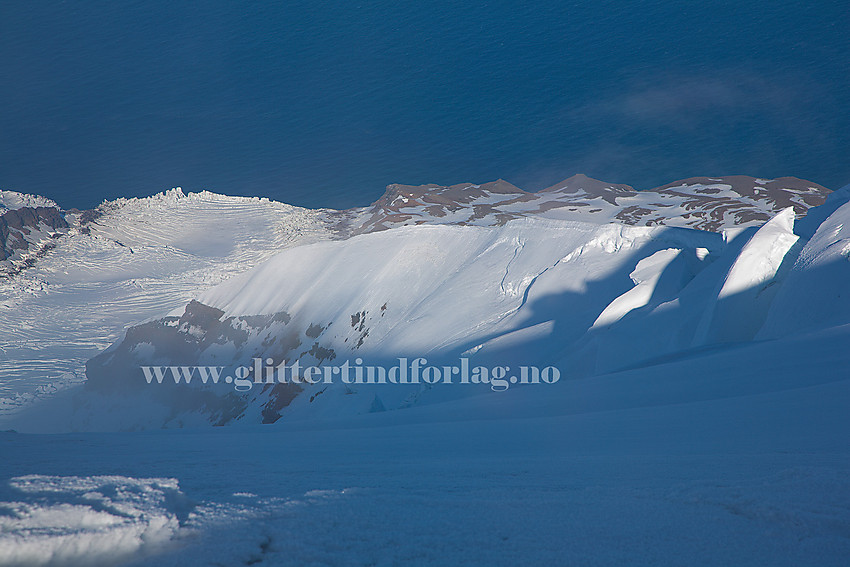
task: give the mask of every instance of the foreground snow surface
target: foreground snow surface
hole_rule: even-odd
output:
[[[281,422],[275,425],[121,433],[42,435],[0,433],[0,564],[15,565],[695,565],[845,565],[850,553],[850,445],[848,354],[839,347],[850,339],[850,328],[843,326],[807,336],[720,349],[641,369],[556,384],[553,390],[528,387],[414,408],[328,420]]]

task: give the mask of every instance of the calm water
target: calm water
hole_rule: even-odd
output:
[[[537,2],[533,7],[516,2],[284,2],[262,7],[213,0],[197,5],[149,0],[141,2],[0,2],[0,188],[45,194],[67,206],[90,207],[109,197],[151,194],[177,185],[232,194],[263,195],[299,205],[345,207],[373,202],[388,183],[486,181],[501,177],[533,191],[577,172],[646,188],[687,176],[744,173],[767,177],[796,174],[835,188],[850,182],[850,2],[836,2]]]

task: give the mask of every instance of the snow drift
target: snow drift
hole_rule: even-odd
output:
[[[63,477],[59,476],[30,475],[11,479],[9,484],[11,501],[0,503],[0,565],[113,565],[132,556],[160,551],[175,536],[191,510],[191,503],[180,491],[176,479],[140,479],[117,476]]]

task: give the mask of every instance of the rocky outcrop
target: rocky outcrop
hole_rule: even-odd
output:
[[[22,208],[8,210],[0,216],[0,275],[14,273],[34,263],[36,258],[42,255],[55,246],[53,240],[70,227],[59,209],[48,207],[20,207]]]
[[[785,208],[793,207],[797,218],[804,216],[809,208],[822,204],[831,191],[815,183],[791,177],[768,180],[744,176],[732,176],[715,178],[697,177],[675,182],[655,189],[638,191],[628,185],[609,183],[580,175],[576,175],[538,192],[527,192],[503,180],[480,185],[468,183],[449,186],[430,185],[414,186],[391,184],[384,195],[361,214],[353,229],[354,234],[372,232],[408,224],[470,224],[500,226],[512,219],[533,215],[601,223],[613,222],[641,226],[663,225],[713,231],[734,227],[758,226]]]
[[[322,345],[320,336],[324,328],[313,323],[305,329],[296,328],[288,313],[226,317],[223,311],[192,300],[180,317],[167,317],[128,328],[125,338],[86,363],[86,387],[89,391],[107,394],[119,392],[147,396],[179,412],[200,412],[212,423],[222,425],[240,418],[249,404],[259,407],[263,423],[270,423],[278,420],[281,411],[303,390],[297,383],[262,383],[246,392],[233,390],[234,371],[238,367],[253,368],[255,358],[261,359],[264,367],[296,359],[313,365],[335,357],[333,350]],[[179,373],[179,384],[170,368],[165,370],[160,382],[145,375],[143,368],[158,365],[177,368],[220,367],[222,372],[215,380],[203,378],[193,370],[191,383],[186,383],[185,374]]]

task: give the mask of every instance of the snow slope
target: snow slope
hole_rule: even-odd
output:
[[[820,224],[812,237],[802,249],[784,284],[780,289],[768,315],[768,320],[759,337],[767,338],[781,336],[843,324],[850,321],[850,290],[847,285],[850,280],[850,203],[846,202],[850,196],[850,185],[839,192],[845,201]]]
[[[499,228],[442,225],[407,227],[292,248],[203,294],[181,315],[129,329],[126,338],[87,364],[88,389],[100,393],[146,393],[167,401],[175,396],[162,385],[147,386],[139,366],[155,364],[250,366],[255,358],[323,365],[361,358],[368,364],[386,365],[400,357],[423,357],[433,364],[451,364],[464,354],[475,364],[548,365],[555,362],[558,351],[585,333],[609,302],[632,287],[629,274],[642,258],[673,247],[692,257],[694,273],[709,261],[697,259],[697,249],[722,251],[720,235],[683,229],[593,224],[528,218],[515,220]],[[377,385],[352,387],[339,383],[306,385],[285,412],[273,411],[283,388],[234,395],[232,387],[217,388],[221,400],[213,401],[202,387],[193,406],[207,408],[209,419],[219,424],[243,417],[250,421],[273,421],[280,415],[324,415],[341,412],[364,412],[376,408],[393,409],[468,392],[470,388],[450,390],[411,385],[388,388]],[[168,421],[174,425],[187,417],[178,413]],[[120,412],[125,419],[142,419],[129,411]]]
[[[178,426],[194,423],[269,422],[398,409],[478,394],[494,386],[490,383],[457,386],[418,384],[393,385],[341,383],[258,385],[246,393],[226,384],[181,386],[147,383],[140,367],[156,364],[222,366],[229,372],[260,359],[274,365],[297,360],[304,366],[327,366],[360,359],[367,365],[390,366],[400,359],[424,358],[432,365],[451,365],[466,357],[471,366],[556,366],[565,379],[599,375],[710,347],[753,340],[768,315],[774,297],[799,250],[793,229],[794,211],[789,207],[759,228],[722,234],[663,226],[639,227],[533,218],[514,219],[499,227],[436,225],[404,227],[291,248],[205,292],[181,313],[129,329],[125,338],[87,363],[88,387],[48,424],[28,422],[35,430]]]
[[[423,226],[403,226],[410,219],[401,215],[394,230],[374,221],[387,203],[373,206],[370,232],[360,234],[365,211],[306,211],[262,200],[230,198],[208,193],[185,195],[178,189],[149,199],[106,202],[87,223],[79,222],[57,252],[25,274],[51,283],[36,295],[29,308],[24,293],[6,305],[15,323],[5,330],[8,355],[6,409],[23,406],[34,388],[81,381],[81,364],[112,341],[112,347],[87,362],[87,387],[48,421],[26,421],[37,430],[92,429],[174,426],[190,423],[273,422],[278,419],[376,411],[442,401],[477,393],[473,387],[449,389],[414,383],[389,389],[372,384],[269,385],[235,393],[232,386],[189,387],[147,386],[140,366],[156,364],[251,366],[254,359],[325,366],[355,359],[386,367],[402,358],[424,357],[432,364],[454,364],[467,357],[472,365],[555,365],[565,379],[602,374],[713,345],[753,340],[770,312],[773,299],[803,245],[793,231],[794,217],[824,194],[808,184],[738,178],[693,180],[656,191],[716,201],[696,217],[719,219],[728,228],[722,233],[665,226],[629,226],[615,214],[606,224],[545,217],[560,206],[489,223],[481,200],[517,202],[516,188],[501,181],[483,186],[427,187],[400,205],[400,188],[390,204],[406,214],[414,197],[437,202]],[[634,196],[630,190],[577,176],[546,194],[595,196],[612,206]],[[756,216],[733,226],[742,205],[729,205],[730,193],[759,199],[763,210],[793,202],[760,228],[751,225]],[[482,226],[441,214],[446,209],[482,211]],[[71,312],[70,324],[58,334],[48,315],[61,307]],[[105,302],[102,321],[91,318],[86,307],[93,301]],[[121,340],[121,327],[136,321]]]
[[[580,222],[630,224],[681,224],[695,227],[753,225],[781,206],[794,206],[798,216],[822,200],[828,190],[809,182],[788,178],[772,181],[741,177],[693,179],[651,192],[638,192],[578,175],[546,191],[530,194],[503,182],[482,185],[412,188],[391,185],[386,196],[370,207],[348,211],[309,211],[262,199],[233,198],[205,192],[185,195],[178,189],[146,199],[123,199],[103,204],[94,211],[60,211],[55,203],[41,197],[1,191],[2,210],[11,214],[41,206],[57,217],[47,225],[34,226],[15,240],[4,238],[4,245],[26,245],[1,262],[13,274],[0,279],[0,314],[5,324],[0,327],[0,414],[29,402],[33,397],[82,381],[85,361],[118,339],[129,326],[175,311],[178,315],[189,300],[200,296],[200,292],[271,257],[284,248],[412,223],[502,225],[510,219],[552,216]],[[500,342],[516,342],[521,335],[548,332],[542,325]],[[638,204],[650,215],[620,214]],[[415,197],[401,204],[408,192]]]

